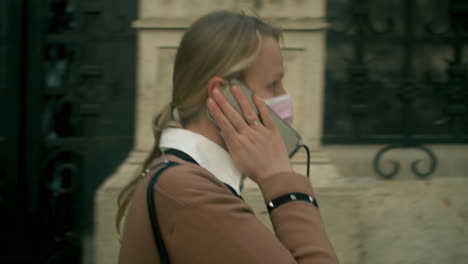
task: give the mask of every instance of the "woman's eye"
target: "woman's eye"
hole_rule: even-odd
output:
[[[271,84],[270,87],[272,90],[277,90],[278,88],[278,82],[275,82]]]

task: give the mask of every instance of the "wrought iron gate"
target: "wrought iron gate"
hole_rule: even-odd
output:
[[[418,161],[412,162],[412,172],[421,177],[428,177],[437,167],[437,159],[433,152],[422,144],[435,143],[468,143],[468,76],[466,64],[466,55],[468,40],[468,2],[463,0],[436,1],[426,0],[351,0],[345,1],[327,0],[328,18],[332,26],[327,36],[327,65],[325,110],[323,144],[364,144],[368,143],[389,144],[377,153],[374,160],[374,167],[378,174],[385,178],[391,178],[399,172],[399,163],[393,162],[393,170],[386,173],[381,170],[380,163],[383,154],[390,150],[398,148],[416,148],[426,152],[430,160],[429,169],[421,170],[418,166]]]
[[[0,206],[1,250],[0,263],[81,263],[83,239],[92,233],[93,195],[98,186],[126,156],[133,143],[135,64],[135,33],[129,26],[136,16],[136,1],[114,0],[1,0],[0,8]]]

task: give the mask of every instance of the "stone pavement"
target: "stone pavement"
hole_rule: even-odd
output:
[[[326,227],[342,264],[388,264],[392,263],[425,264],[463,264],[468,263],[468,179],[460,177],[428,180],[413,180],[385,181],[368,179],[356,181],[337,181],[319,185],[315,187],[322,214]],[[253,206],[259,218],[271,228],[271,224],[259,191],[253,183],[247,183],[242,196]]]
[[[460,177],[435,177],[429,180],[400,179],[388,181],[378,180],[374,177],[341,177],[335,167],[325,160],[314,159],[311,179],[320,205],[323,218],[328,232],[342,264],[392,264],[396,263],[413,264],[468,264],[468,178],[463,170]],[[119,177],[110,177],[96,195],[95,218],[95,235],[86,240],[84,263],[97,264],[116,263],[119,245],[114,228],[117,195],[140,165],[143,153],[135,153],[129,156],[125,166],[121,166],[116,173]],[[260,192],[254,182],[246,181],[243,196],[246,201],[251,204],[259,218],[271,229],[271,224]],[[301,172],[305,171],[303,164],[296,164],[296,169]]]

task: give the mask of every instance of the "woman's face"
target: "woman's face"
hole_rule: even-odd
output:
[[[283,60],[279,45],[275,38],[268,36],[263,36],[262,41],[262,46],[258,56],[252,65],[247,71],[245,81],[248,87],[252,89],[255,94],[261,98],[265,99],[281,95],[286,93],[283,87],[282,81],[284,74]]]

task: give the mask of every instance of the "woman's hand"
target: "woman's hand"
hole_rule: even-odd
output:
[[[207,105],[217,123],[228,150],[236,166],[251,179],[257,183],[270,176],[280,172],[288,172],[292,170],[286,148],[279,132],[275,126],[265,103],[258,97],[254,95],[253,100],[260,114],[263,125],[238,86],[232,86],[232,94],[239,104],[246,120],[233,108],[218,88],[215,88],[213,92],[213,98],[208,98]]]

